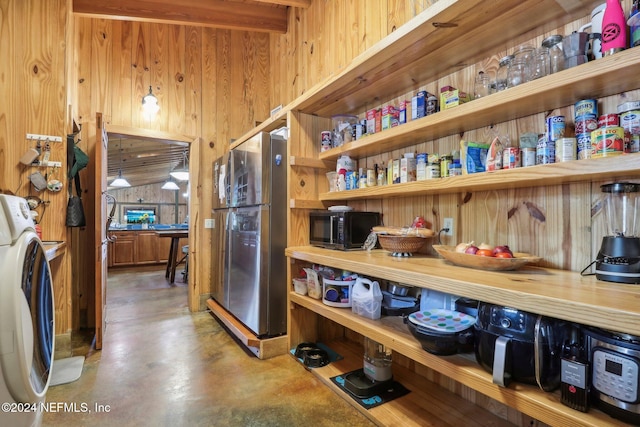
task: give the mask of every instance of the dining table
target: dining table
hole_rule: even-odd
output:
[[[170,283],[174,283],[175,279],[175,271],[178,264],[179,244],[181,238],[188,238],[189,233],[189,229],[164,229],[162,230],[155,230],[156,235],[161,238],[171,238],[170,249],[165,272],[165,277],[170,279]]]

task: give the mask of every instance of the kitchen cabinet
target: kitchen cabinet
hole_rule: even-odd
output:
[[[113,231],[110,234],[114,236],[115,240],[109,243],[108,264],[109,267],[116,267],[161,264],[166,263],[169,255],[171,239],[167,239],[159,238],[153,229],[141,230]],[[179,245],[180,251],[182,246],[187,244],[187,239],[182,239]]]
[[[109,267],[115,267],[133,265],[135,264],[136,231],[118,231],[112,233],[115,240],[109,243],[108,264]]]
[[[450,265],[441,259],[423,256],[405,259],[391,258],[385,251],[357,252],[339,252],[308,246],[308,212],[341,201],[395,198],[402,200],[419,195],[444,194],[593,182],[640,176],[640,154],[586,160],[441,179],[329,193],[325,176],[340,155],[367,157],[413,146],[425,140],[433,140],[571,105],[579,99],[604,97],[640,88],[635,74],[640,62],[639,49],[632,49],[475,100],[320,153],[319,132],[331,128],[331,115],[350,113],[362,115],[372,100],[386,102],[423,84],[437,80],[460,63],[471,63],[489,55],[501,45],[532,30],[564,25],[589,14],[595,2],[525,1],[451,1],[441,0],[356,58],[346,67],[311,89],[236,142],[240,143],[256,133],[273,129],[285,122],[289,129],[289,186],[290,212],[288,226],[289,283],[303,266],[315,263],[428,289],[438,290],[594,326],[625,325],[627,333],[640,335],[640,310],[634,302],[637,297],[633,286],[609,284],[605,288],[593,277],[583,277],[578,272],[540,268],[510,273],[479,272]],[[500,389],[491,378],[469,355],[442,357],[425,352],[398,318],[366,319],[352,314],[351,310],[329,307],[316,300],[290,292],[288,330],[290,348],[301,342],[334,339],[337,346],[343,345],[344,337],[367,336],[384,344],[400,355],[543,422],[553,425],[618,425],[622,423],[594,409],[585,414],[561,405],[558,392],[547,393],[523,383]],[[325,384],[330,385],[328,370],[321,368],[312,370]],[[395,403],[385,405],[393,412]],[[379,422],[385,421],[368,413]]]
[[[136,265],[151,264],[159,263],[158,244],[158,238],[154,231],[150,230],[147,231],[143,230],[137,232],[136,245],[136,257],[135,261]]]

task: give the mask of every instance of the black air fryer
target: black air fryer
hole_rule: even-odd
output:
[[[565,344],[570,340],[570,324],[564,321],[526,312],[516,309],[480,302],[475,330],[476,335],[475,346],[476,359],[484,369],[493,374],[493,382],[506,388],[512,380],[514,381],[537,385],[544,391],[552,391],[560,385],[561,361]]]

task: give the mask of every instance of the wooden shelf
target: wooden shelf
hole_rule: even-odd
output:
[[[287,115],[290,110],[291,112],[291,105],[288,105],[278,112],[278,113],[259,124],[248,132],[243,135],[231,143],[229,149],[232,149],[261,132],[270,132],[281,127],[286,126],[287,120]]]
[[[290,165],[297,167],[307,167],[317,169],[335,169],[335,162],[330,161],[326,161],[315,158],[304,157],[294,156],[290,156]]]
[[[439,194],[470,191],[502,190],[512,188],[553,185],[572,182],[591,181],[597,181],[609,178],[613,180],[619,177],[640,176],[640,153],[604,158],[599,158],[579,160],[520,168],[494,171],[437,179],[433,179],[402,184],[386,185],[346,191],[324,193],[319,195],[320,200],[327,201],[398,197],[404,197],[422,194]]]
[[[444,388],[433,382],[416,375],[412,371],[394,364],[393,371],[394,379],[411,391],[409,394],[379,406],[367,410],[360,405],[346,392],[331,381],[332,377],[350,372],[362,367],[362,346],[344,341],[332,341],[325,344],[342,356],[342,359],[320,368],[309,369],[318,379],[351,404],[363,414],[374,422],[384,425],[400,425],[404,427],[415,426],[424,426],[427,420],[431,426],[450,425],[473,427],[478,427],[490,425],[496,427],[514,426],[507,421]]]
[[[588,16],[598,1],[580,1],[542,0],[538,1],[502,0],[490,2],[479,0],[441,0],[429,7],[357,57],[341,71],[312,87],[290,105],[290,109],[327,117],[333,114],[361,113],[374,98],[382,100],[390,99],[479,61],[500,51],[532,30],[549,31],[576,19]]]
[[[322,201],[316,200],[292,199],[291,198],[289,207],[292,209],[324,209],[326,208]]]
[[[448,356],[438,356],[426,352],[408,330],[401,317],[389,316],[375,321],[353,314],[350,309],[332,308],[317,300],[291,292],[290,297],[291,302],[385,345],[395,351],[503,403],[511,405],[517,401],[519,410],[543,422],[553,425],[612,426],[620,426],[625,424],[593,409],[587,414],[571,409],[560,402],[559,392],[547,393],[537,387],[524,384],[516,383],[507,388],[500,387],[492,383],[492,376],[479,365],[472,354],[467,354]],[[333,371],[329,376],[337,375]]]
[[[640,88],[640,81],[634,77],[640,64],[640,49],[630,49],[610,56],[575,67],[454,107],[357,140],[318,154],[321,160],[334,160],[344,154],[363,157],[389,152],[422,142],[452,135],[506,121],[574,104],[579,99],[598,98]]]
[[[626,285],[599,281],[593,276],[583,276],[574,272],[529,266],[516,271],[506,272],[481,271],[474,269],[454,266],[443,259],[418,255],[408,258],[391,257],[385,250],[359,251],[339,251],[308,246],[287,248],[285,252],[288,257],[312,263],[316,263],[373,277],[430,289],[500,305],[592,326],[612,325],[624,325],[624,332],[640,336],[640,307],[637,303],[638,295],[638,285]]]
[[[50,261],[63,255],[66,251],[66,242],[54,241],[44,241],[42,242],[47,260]]]

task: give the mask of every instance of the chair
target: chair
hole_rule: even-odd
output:
[[[183,245],[182,248],[183,258],[179,261],[180,264],[183,260],[185,263],[185,268],[182,273],[183,277],[183,282],[186,283],[188,282],[188,259],[189,245]]]

